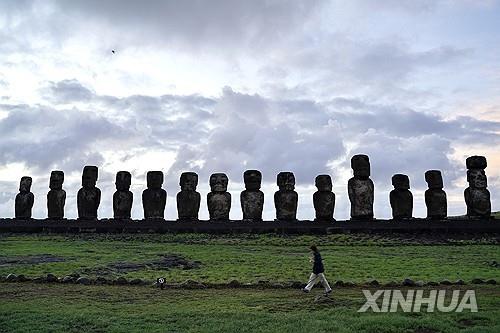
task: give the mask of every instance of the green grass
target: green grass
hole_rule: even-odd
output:
[[[500,270],[492,262],[500,262],[500,250],[498,236],[455,236],[451,238],[438,235],[365,235],[361,234],[317,236],[167,234],[126,235],[101,235],[1,234],[0,239],[0,259],[48,254],[64,258],[64,262],[32,264],[0,264],[0,276],[12,273],[34,277],[51,273],[61,276],[118,262],[149,262],[165,254],[176,254],[202,263],[199,269],[184,270],[177,268],[161,271],[148,269],[113,275],[152,280],[164,275],[170,283],[192,279],[202,282],[223,283],[235,279],[245,283],[267,280],[272,282],[305,281],[312,267],[308,260],[308,246],[315,242],[321,249],[329,279],[359,282],[375,279],[381,282],[400,281],[407,276],[415,280],[432,281],[481,278],[500,280]],[[420,333],[447,332],[500,332],[500,287],[492,285],[471,285],[459,287],[476,289],[479,313],[356,313],[365,300],[360,288],[335,288],[332,303],[316,304],[314,300],[321,288],[314,289],[311,295],[292,289],[210,289],[194,290],[172,289],[161,290],[144,286],[86,286],[71,284],[40,284],[28,283],[0,283],[0,332],[265,332],[397,332]],[[88,273],[88,277],[96,277],[96,273]]]
[[[313,290],[313,294],[302,294],[295,290],[259,290],[253,289],[161,290],[149,287],[87,286],[71,285],[19,283],[1,283],[0,288],[0,331],[5,332],[219,332],[403,332],[423,333],[428,332],[500,332],[500,288],[493,286],[483,286],[476,289],[479,312],[445,313],[434,312],[406,313],[356,313],[365,300],[360,289],[343,288],[334,291],[332,303],[316,304],[313,300],[320,291]]]
[[[380,282],[399,281],[407,277],[417,280],[433,281],[462,279],[468,281],[474,278],[495,279],[500,281],[500,269],[488,264],[493,261],[500,262],[500,249],[496,237],[460,238],[449,239],[441,238],[425,246],[426,238],[364,235],[298,236],[254,235],[224,235],[220,236],[197,234],[161,235],[15,235],[0,235],[0,255],[6,257],[48,254],[64,257],[67,261],[32,265],[21,264],[0,266],[0,275],[11,273],[35,277],[51,273],[61,276],[118,262],[145,262],[157,259],[160,254],[177,254],[191,260],[202,261],[199,269],[184,270],[176,268],[162,271],[148,269],[113,275],[152,280],[164,275],[169,282],[179,282],[190,279],[202,282],[221,283],[236,279],[243,283],[250,283],[265,279],[272,282],[305,281],[311,269],[308,259],[308,246],[312,243],[319,244],[325,263],[327,277],[331,280],[365,282],[370,279],[376,279]],[[95,273],[87,273],[88,277],[96,277]]]

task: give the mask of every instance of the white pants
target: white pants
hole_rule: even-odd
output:
[[[310,291],[317,282],[320,281],[325,289],[326,293],[327,292],[331,290],[331,288],[324,274],[322,273],[317,274],[311,273],[309,280],[305,288],[303,289]]]

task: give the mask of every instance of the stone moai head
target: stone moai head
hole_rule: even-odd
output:
[[[153,189],[158,190],[156,189],[161,189],[164,179],[164,176],[162,171],[148,171],[147,174],[147,188],[149,189]]]
[[[315,179],[315,186],[317,187],[318,191],[324,191],[331,192],[332,190],[332,180],[330,176],[331,175],[318,175]]]
[[[194,172],[183,172],[180,177],[180,180],[179,184],[181,188],[181,190],[186,191],[195,191],[197,187],[198,183],[198,175]]]
[[[82,186],[85,188],[91,188],[95,187],[98,177],[98,167],[96,166],[85,166],[83,170],[82,177]]]
[[[291,172],[280,172],[277,176],[277,184],[280,190],[284,190],[293,191],[295,188],[295,177],[293,173]]]
[[[486,177],[484,169],[470,169],[472,170],[467,170],[467,180],[469,184],[470,187],[475,188],[487,188],[487,177]]]
[[[62,171],[52,171],[50,176],[49,187],[52,190],[61,190],[64,180],[64,172]]]
[[[260,171],[256,170],[246,170],[243,176],[246,190],[255,191],[260,190],[261,186],[262,179],[262,175]]]
[[[20,181],[20,185],[19,190],[21,192],[30,192],[31,187],[32,183],[32,178],[27,176],[23,176]]]
[[[469,182],[469,186],[473,188],[487,188],[487,178],[484,170],[487,166],[487,162],[485,156],[471,156],[466,159],[466,166],[468,170],[467,173],[467,181]]]
[[[119,191],[129,191],[131,184],[131,173],[127,171],[118,171],[116,175],[115,186],[116,184],[116,189]]]
[[[392,185],[393,185],[395,189],[408,190],[410,189],[410,185],[409,178],[407,175],[401,174],[394,174],[392,178]]]
[[[369,158],[367,155],[359,154],[358,155],[354,155],[351,159],[351,167],[353,170],[354,178],[365,179],[369,178],[370,174],[370,163]]]
[[[211,189],[212,192],[226,192],[227,190],[228,182],[228,178],[226,174],[222,173],[215,173],[210,176],[210,178],[209,182]]]
[[[429,170],[425,172],[425,180],[427,183],[429,188],[432,189],[442,189],[443,187],[443,181],[441,171],[437,170]]]

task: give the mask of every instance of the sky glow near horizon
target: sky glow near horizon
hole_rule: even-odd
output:
[[[414,216],[424,217],[425,170],[441,169],[444,177],[450,215],[464,214],[465,157],[484,154],[488,160],[487,175],[493,210],[500,210],[500,1],[444,0],[399,1],[394,0],[312,1],[147,1],[0,1],[0,217],[12,217],[21,175],[33,176],[34,217],[45,218],[49,171],[65,170],[66,216],[76,218],[76,193],[80,186],[83,165],[99,165],[98,187],[103,191],[99,216],[111,217],[115,173],[123,169],[132,172],[133,218],[142,218],[141,196],[147,170],[163,170],[167,195],[166,219],[175,219],[179,176],[182,171],[197,171],[202,202],[199,218],[207,218],[206,198],[210,173],[227,172],[232,200],[231,219],[241,218],[239,194],[243,188],[242,171],[256,168],[263,172],[264,218],[273,219],[276,174],[280,171],[295,172],[299,199],[298,218],[313,219],[312,197],[316,174],[331,174],[337,199],[335,213],[337,219],[349,218],[347,182],[351,176],[350,157],[358,152],[370,155],[375,192],[375,216],[381,218],[390,217],[389,195],[393,173],[409,174],[414,200]]]

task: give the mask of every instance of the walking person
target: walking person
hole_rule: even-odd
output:
[[[308,282],[303,291],[307,293],[310,292],[314,285],[320,280],[325,290],[325,294],[328,294],[332,292],[332,290],[324,274],[324,268],[320,252],[314,244],[310,248],[312,255],[310,258],[310,262],[313,262],[313,269]]]

